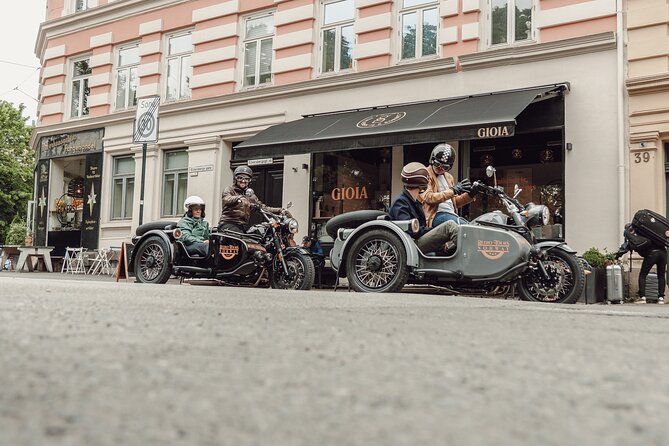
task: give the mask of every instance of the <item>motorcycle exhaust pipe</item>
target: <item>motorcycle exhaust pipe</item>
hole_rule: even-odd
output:
[[[463,273],[458,271],[443,270],[435,269],[418,269],[415,274],[426,276],[432,276],[449,278],[458,279],[463,279]]]
[[[209,275],[213,275],[213,270],[210,268],[205,268],[190,266],[173,266],[173,270],[175,274],[185,273],[189,273]]]

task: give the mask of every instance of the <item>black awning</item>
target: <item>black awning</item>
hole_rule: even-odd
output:
[[[272,126],[236,146],[234,160],[241,160],[297,154],[434,142],[438,141],[495,138],[513,136],[517,117],[530,103],[550,92],[559,92],[563,86],[554,85],[529,89],[382,107],[308,116],[298,120]]]

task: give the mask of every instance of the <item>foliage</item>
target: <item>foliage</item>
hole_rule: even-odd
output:
[[[22,103],[17,109],[10,102],[0,101],[0,241],[5,239],[11,221],[17,215],[25,217],[27,202],[32,198],[34,156],[30,146],[30,139],[32,131],[32,127],[25,124],[28,118],[23,116],[24,107]],[[21,241],[26,236],[24,232]]]
[[[5,242],[6,245],[23,245],[26,237],[27,227],[24,219],[17,215],[16,215],[9,226],[6,237]]]
[[[583,257],[588,263],[591,267],[596,268],[604,268],[615,260],[615,253],[608,253],[605,248],[603,253],[598,248],[592,247],[583,253]]]

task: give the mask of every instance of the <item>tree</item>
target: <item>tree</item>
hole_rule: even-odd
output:
[[[0,242],[4,242],[9,226],[17,214],[25,219],[27,203],[32,197],[33,181],[34,155],[30,147],[30,139],[32,131],[32,127],[26,124],[28,117],[23,117],[24,105],[22,104],[17,108],[7,101],[0,101]]]

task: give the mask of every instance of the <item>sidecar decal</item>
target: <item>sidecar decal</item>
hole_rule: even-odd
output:
[[[510,247],[510,241],[494,240],[477,240],[477,251],[481,253],[485,258],[492,260],[498,260],[508,252]]]
[[[235,245],[221,245],[219,249],[221,256],[226,260],[230,260],[237,256],[239,252],[239,246]]]

